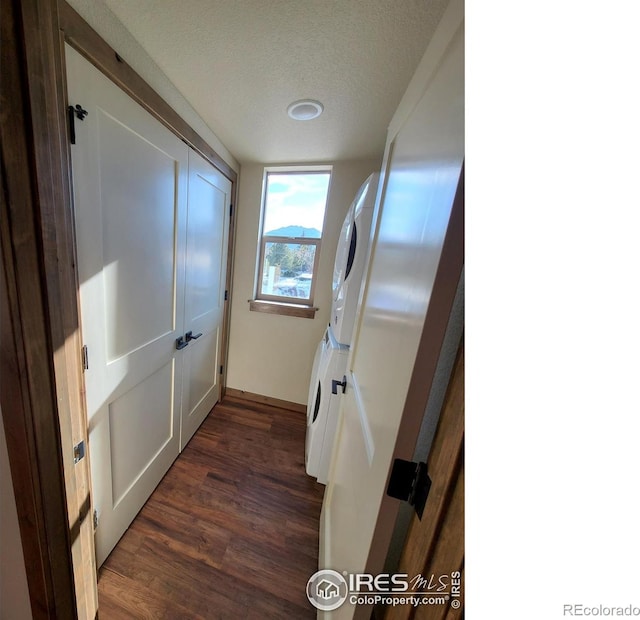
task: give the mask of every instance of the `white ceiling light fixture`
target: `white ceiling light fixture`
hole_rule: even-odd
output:
[[[319,101],[307,99],[303,99],[294,102],[289,105],[287,109],[288,114],[292,119],[305,121],[314,119],[320,116],[324,109],[323,104]]]

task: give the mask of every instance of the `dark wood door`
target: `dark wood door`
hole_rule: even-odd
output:
[[[457,357],[428,461],[428,469],[432,483],[422,519],[413,516],[397,572],[409,574],[410,579],[420,574],[424,580],[434,586],[430,593],[438,597],[439,583],[449,597],[447,603],[414,607],[407,605],[388,608],[384,620],[456,620],[464,616],[464,351],[462,345]]]

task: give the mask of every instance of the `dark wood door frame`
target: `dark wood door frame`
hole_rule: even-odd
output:
[[[432,575],[452,577],[454,572],[459,572],[460,590],[457,597],[452,596],[447,606],[437,605],[417,609],[409,605],[390,606],[385,609],[384,620],[410,620],[420,618],[456,620],[464,616],[464,344],[461,343],[449,383],[433,444],[427,460],[429,474],[433,480],[422,519],[413,514],[398,567],[396,572],[408,574],[410,579],[418,575]],[[457,598],[457,603],[450,604]]]
[[[94,618],[96,609],[95,558],[86,556],[86,545],[78,551],[78,541],[92,533],[88,479],[79,475],[80,468],[88,468],[87,459],[74,466],[73,447],[80,439],[87,441],[82,385],[82,372],[70,166],[66,122],[66,87],[63,45],[65,38],[107,74],[153,114],[224,173],[233,182],[232,197],[237,193],[237,175],[63,0],[0,0],[2,12],[0,94],[0,165],[0,236],[2,248],[0,337],[1,371],[0,396],[27,574],[33,618]],[[232,270],[234,213],[231,222],[227,288]]]
[[[66,497],[76,495],[72,453],[72,417],[83,414],[77,410],[78,401],[68,390],[78,370],[67,354],[67,336],[72,337],[77,324],[74,273],[68,261],[73,247],[67,226],[68,188],[63,172],[66,148],[60,105],[60,60],[57,39],[57,8],[54,0],[2,0],[2,66],[0,89],[0,113],[2,184],[1,206],[2,270],[2,314],[1,327],[2,379],[0,395],[26,566],[32,612],[35,618],[73,618],[77,613],[73,571],[71,524],[83,522],[84,514],[68,514]]]

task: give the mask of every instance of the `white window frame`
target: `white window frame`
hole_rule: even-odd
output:
[[[298,166],[268,167],[264,169],[258,252],[258,260],[256,277],[255,300],[260,301],[273,302],[281,304],[292,304],[307,307],[312,307],[316,288],[324,226],[326,220],[327,206],[331,183],[332,166],[324,166]],[[315,174],[329,174],[329,183],[323,218],[323,224],[320,238],[302,237],[277,237],[264,235],[264,226],[267,204],[267,182],[269,174],[279,174],[299,174],[304,175]],[[264,274],[265,249],[267,243],[283,243],[288,244],[311,245],[315,246],[314,260],[310,290],[308,298],[291,297],[287,296],[271,295],[262,293],[262,285]]]

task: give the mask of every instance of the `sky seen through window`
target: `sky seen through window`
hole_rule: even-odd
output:
[[[264,231],[265,236],[288,227],[301,227],[308,230],[304,236],[315,237],[319,238],[322,230],[330,176],[330,172],[314,173],[274,173],[270,172],[267,176],[267,186]],[[293,233],[289,231],[283,236],[294,236],[299,233]],[[312,234],[311,230],[318,231]]]

